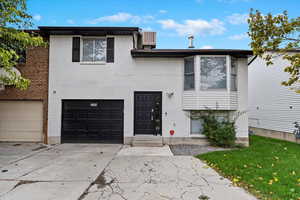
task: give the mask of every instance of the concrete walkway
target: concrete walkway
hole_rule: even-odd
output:
[[[88,144],[64,144],[42,150],[34,154],[31,154],[23,159],[19,159],[1,167],[0,172],[0,200],[21,200],[25,199],[36,200],[131,200],[197,200],[201,199],[218,200],[255,200],[255,198],[240,188],[232,186],[230,181],[221,177],[213,170],[197,159],[190,156],[173,156],[168,147],[156,148],[131,147],[118,145]]]

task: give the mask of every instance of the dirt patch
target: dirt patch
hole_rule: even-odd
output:
[[[211,198],[205,195],[202,195],[198,197],[199,199],[200,200],[209,200]]]
[[[103,188],[110,185],[114,182],[114,179],[110,180],[112,181],[106,182],[107,180],[106,181],[104,174],[105,176],[105,172],[103,171],[95,180],[92,184],[93,185],[97,185],[97,187],[98,189]]]
[[[179,144],[177,145],[169,145],[170,147],[170,149],[175,156],[178,155],[189,155],[194,156],[205,153],[215,151],[231,150],[230,149],[226,149],[218,147],[209,146],[205,145],[197,145],[183,144]]]
[[[78,199],[79,200],[83,200],[85,197],[89,192],[88,192],[90,188],[94,185],[97,185],[98,190],[99,189],[107,187],[105,186],[110,186],[115,180],[113,179],[110,181],[108,183],[105,177],[105,171],[102,171],[102,172],[90,185]]]

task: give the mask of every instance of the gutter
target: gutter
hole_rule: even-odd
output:
[[[259,56],[255,55],[248,63],[248,66]]]

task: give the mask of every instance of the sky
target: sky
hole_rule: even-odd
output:
[[[249,44],[247,18],[251,8],[259,10],[263,13],[279,14],[286,10],[291,18],[300,17],[300,0],[197,0],[27,0],[28,11],[33,17],[33,21],[36,27],[39,26],[126,26],[139,27],[146,31],[153,31],[157,32],[157,48],[188,48],[188,36],[192,34],[195,38],[194,44],[195,48],[236,49],[250,49]]]

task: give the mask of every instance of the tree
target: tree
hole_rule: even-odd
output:
[[[287,11],[284,11],[283,14],[277,15],[273,15],[269,13],[268,15],[263,15],[260,11],[256,10],[254,13],[253,8],[250,13],[248,21],[249,25],[249,30],[248,34],[252,40],[250,44],[252,49],[255,55],[260,57],[266,61],[267,66],[272,65],[274,56],[278,56],[279,55],[283,57],[283,59],[289,61],[289,65],[284,67],[285,72],[289,73],[289,77],[288,80],[282,82],[282,85],[289,86],[296,85],[300,83],[300,53],[294,52],[296,53],[290,54],[291,50],[299,49],[300,41],[300,17],[296,18],[289,19]],[[297,93],[300,93],[300,89],[294,88]],[[275,51],[278,54],[274,54]]]
[[[0,70],[4,72],[0,76],[0,83],[5,84],[12,85],[22,90],[27,89],[30,83],[30,81],[14,71],[13,68],[17,65],[19,60],[22,56],[21,52],[24,52],[27,48],[45,45],[42,38],[32,33],[25,32],[24,30],[29,28],[33,25],[31,21],[32,17],[26,13],[26,0],[0,0]]]

